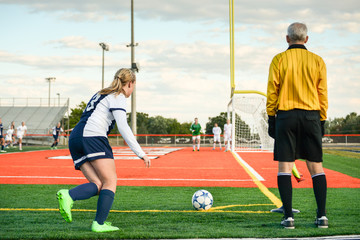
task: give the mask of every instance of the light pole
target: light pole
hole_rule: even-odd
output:
[[[131,47],[131,68],[134,72],[138,72],[139,70],[138,64],[135,61],[135,49],[134,47],[138,46],[138,43],[134,43],[134,7],[133,0],[131,0],[131,43],[126,47]],[[131,100],[131,128],[133,133],[136,134],[137,134],[136,113],[136,84],[132,93]]]
[[[58,94],[58,106],[60,106],[60,93],[56,93],[57,96]]]
[[[47,82],[48,80],[49,85],[48,100],[48,105],[50,108],[50,93],[51,85],[51,81],[55,81],[57,79],[54,77],[48,77],[50,78],[45,78]]]
[[[103,52],[102,50],[102,90],[104,87],[104,51],[109,51],[109,45],[106,45],[108,44],[101,42],[103,43],[99,43],[99,44],[102,48]]]

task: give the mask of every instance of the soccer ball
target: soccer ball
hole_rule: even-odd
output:
[[[213,198],[211,193],[205,190],[199,190],[195,192],[192,198],[192,203],[193,207],[197,210],[208,210],[212,207],[213,203]]]

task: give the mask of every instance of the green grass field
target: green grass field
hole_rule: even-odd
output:
[[[312,189],[294,189],[294,208],[300,209],[301,213],[295,215],[296,230],[285,230],[280,227],[281,215],[268,211],[276,206],[256,188],[235,188],[203,187],[214,195],[214,208],[224,206],[220,209],[206,212],[198,212],[193,210],[191,203],[192,194],[200,188],[186,187],[118,187],[113,207],[108,219],[122,230],[117,232],[96,234],[90,231],[90,227],[95,215],[97,197],[87,200],[75,202],[72,223],[66,223],[57,211],[57,202],[55,194],[60,188],[71,188],[71,185],[0,185],[0,219],[0,239],[127,239],[189,238],[227,238],[256,237],[260,238],[325,236],[338,235],[360,235],[360,221],[360,189],[328,189],[328,202],[327,207],[329,222],[329,229],[316,229],[313,223],[316,207]],[[342,172],[349,172],[347,165],[355,162],[351,171],[358,175],[360,169],[358,164],[360,158],[354,157],[344,160],[344,157],[334,154],[324,154],[325,162],[335,170]],[[277,188],[269,190],[279,197]],[[343,161],[349,161],[344,167]]]

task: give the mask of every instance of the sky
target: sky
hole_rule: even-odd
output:
[[[45,78],[52,77],[57,79],[51,83],[51,98],[57,98],[59,92],[61,99],[70,99],[70,107],[75,108],[81,101],[88,102],[92,95],[100,89],[102,80],[102,50],[98,43],[105,42],[111,48],[105,55],[105,87],[110,84],[116,71],[120,68],[130,67],[131,59],[130,48],[126,46],[131,42],[131,29],[130,0],[61,0],[0,0],[0,27],[1,31],[0,46],[0,104],[12,98],[43,98],[42,103],[47,103],[49,85]],[[227,110],[227,105],[230,99],[229,1],[225,0],[179,0],[175,1],[163,0],[134,0],[134,14],[135,42],[139,44],[135,49],[135,61],[139,63],[141,69],[137,75],[137,111],[176,119],[181,122],[190,122],[197,116],[201,124],[206,124],[209,117],[214,117]],[[360,1],[356,0],[303,0],[281,1],[259,0],[235,0],[234,12],[235,28],[235,77],[237,90],[255,90],[266,92],[269,65],[274,55],[287,49],[285,38],[288,25],[294,22],[307,23],[309,40],[305,47],[323,58],[327,66],[329,105],[328,118],[344,117],[351,112],[360,112]],[[131,102],[129,98],[127,111],[131,111]]]

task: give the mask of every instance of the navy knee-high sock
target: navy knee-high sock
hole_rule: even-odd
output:
[[[282,202],[283,202],[284,212],[284,214],[285,218],[292,217],[293,217],[292,208],[292,188],[291,177],[291,173],[278,173],[277,182],[278,180],[278,187]]]
[[[327,183],[325,173],[319,173],[321,174],[316,174],[312,176],[313,186],[313,188],[317,204],[318,209],[317,212],[317,217],[319,218],[323,216],[326,216],[326,203],[327,187]]]
[[[70,196],[74,201],[79,200],[84,200],[92,197],[98,194],[98,188],[96,184],[94,183],[87,183],[78,186],[68,191]]]
[[[104,189],[100,191],[99,198],[97,204],[97,210],[95,220],[98,224],[102,225],[107,218],[113,202],[114,200],[115,193],[110,190],[106,189]]]

